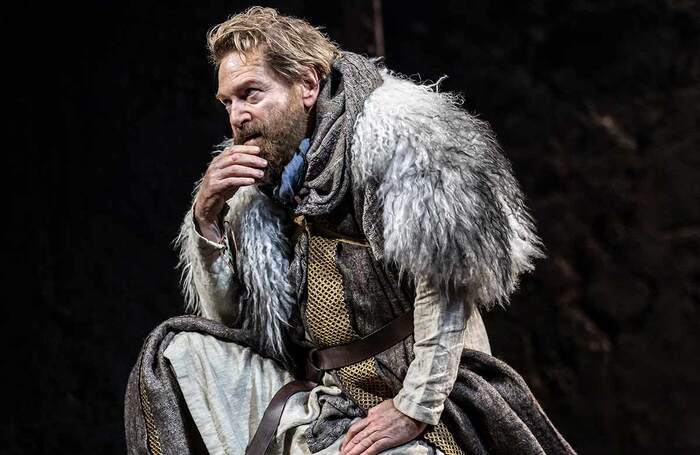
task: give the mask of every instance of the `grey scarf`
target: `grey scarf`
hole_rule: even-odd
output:
[[[350,152],[355,120],[361,111],[364,102],[374,89],[381,85],[382,79],[377,66],[367,58],[350,52],[344,52],[333,64],[331,72],[324,81],[316,103],[316,125],[309,150],[306,155],[307,167],[305,181],[299,193],[302,201],[296,209],[296,213],[313,216],[328,213],[338,206],[350,186]]]

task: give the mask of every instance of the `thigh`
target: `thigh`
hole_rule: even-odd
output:
[[[268,403],[279,388],[294,378],[273,360],[261,356],[247,347],[196,332],[183,332],[174,336],[164,353],[170,363],[193,419],[209,452],[213,454],[242,454],[256,428]]]
[[[304,432],[305,432],[309,425],[305,424],[287,430],[285,450],[281,452],[277,451],[272,451],[276,455],[312,455],[306,443]],[[444,453],[422,440],[413,440],[402,445],[382,452],[382,455],[444,455]],[[313,455],[338,455],[340,452],[340,448],[345,437],[343,433],[338,439],[329,446]],[[357,418],[351,423],[355,423],[360,418]]]
[[[383,455],[444,455],[442,451],[433,447],[427,443],[421,440],[413,440],[402,445],[380,453]],[[338,455],[345,436],[343,435],[338,439],[332,445],[314,455]]]

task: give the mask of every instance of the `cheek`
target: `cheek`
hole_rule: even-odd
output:
[[[274,104],[270,103],[260,103],[253,107],[250,111],[252,119],[257,123],[265,125],[269,125],[271,117],[274,117],[274,113],[276,112],[276,108]]]
[[[276,113],[278,114],[286,112],[290,108],[290,103],[295,102],[292,96],[286,93],[274,92],[276,93],[270,93],[260,105],[269,113],[273,114]]]

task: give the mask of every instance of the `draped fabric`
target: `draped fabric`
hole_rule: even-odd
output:
[[[458,378],[447,402],[443,416],[445,422],[452,431],[464,453],[477,454],[568,454],[575,453],[549,420],[521,377],[505,363],[480,351],[465,350],[462,357]],[[223,342],[247,346],[255,345],[252,333],[227,327],[219,323],[193,316],[183,316],[166,320],[148,336],[129,378],[125,399],[125,421],[127,453],[140,455],[165,454],[203,454],[207,452],[197,426],[193,420],[173,370],[164,353],[177,334],[186,332],[212,336]],[[338,416],[323,416],[329,408],[322,405],[321,416],[313,423],[315,433]],[[328,447],[327,443],[315,448],[314,452]]]
[[[351,185],[350,176],[350,153],[354,125],[365,101],[374,89],[382,83],[381,75],[376,65],[365,57],[349,52],[343,52],[342,56],[334,62],[331,72],[323,83],[316,104],[316,125],[309,150],[306,154],[307,168],[305,181],[300,193],[303,202],[296,209],[296,213],[313,216],[328,213],[338,206]]]

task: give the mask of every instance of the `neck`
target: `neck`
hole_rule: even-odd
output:
[[[312,137],[317,125],[316,124],[316,117],[317,119],[316,110],[316,104],[309,110],[309,115],[307,116],[307,120],[305,137],[308,138]]]

